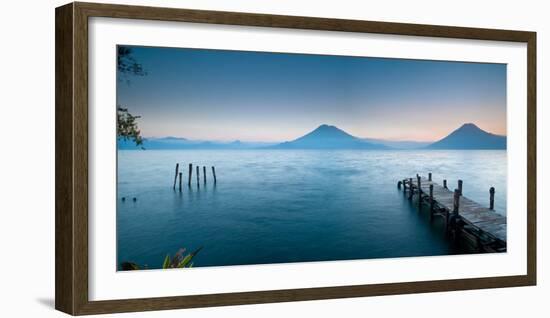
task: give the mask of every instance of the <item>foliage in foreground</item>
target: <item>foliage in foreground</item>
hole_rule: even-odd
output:
[[[186,249],[181,247],[176,254],[172,258],[169,253],[166,256],[163,263],[162,267],[163,269],[176,268],[190,268],[194,266],[192,261],[202,248],[201,247],[191,253],[185,255]],[[123,271],[133,270],[148,269],[147,265],[141,266],[135,263],[131,262],[124,262],[120,264]]]
[[[143,68],[141,64],[134,58],[132,48],[124,46],[118,46],[117,53],[117,71],[123,75],[127,75],[144,76],[148,74]]]
[[[136,121],[141,116],[135,116],[129,113],[128,109],[117,105],[117,136],[126,141],[131,140],[138,146],[142,145],[143,143],[140,130]],[[117,53],[117,70],[119,75],[118,79],[126,78],[127,84],[131,83],[127,76],[131,75],[134,76],[146,76],[147,72],[143,68],[141,64],[134,58],[132,48],[124,46],[118,46]]]
[[[117,109],[117,136],[122,139],[126,141],[131,140],[138,146],[143,145],[143,140],[139,129],[136,120],[141,116],[135,116],[129,113],[127,108],[125,108],[118,106]]]

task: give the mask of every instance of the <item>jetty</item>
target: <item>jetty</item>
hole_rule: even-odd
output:
[[[462,195],[463,184],[462,180],[458,180],[457,188],[452,191],[447,186],[447,181],[443,179],[443,186],[431,180],[433,174],[429,173],[427,178],[417,174],[415,178],[406,178],[398,181],[398,188],[403,190],[404,195],[408,200],[415,201],[419,208],[425,206],[429,208],[430,220],[438,216],[444,219],[446,231],[455,241],[465,244],[474,251],[483,252],[506,252],[507,227],[507,218],[494,210],[494,197],[495,191],[492,186],[489,190],[489,206],[484,206]]]

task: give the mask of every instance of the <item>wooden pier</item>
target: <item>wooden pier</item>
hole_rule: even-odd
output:
[[[448,190],[446,180],[443,180],[444,187],[433,181],[431,172],[427,178],[418,175],[414,178],[404,179],[398,182],[398,188],[403,190],[405,197],[411,200],[415,199],[419,207],[425,205],[429,208],[431,217],[440,216],[444,218],[447,231],[458,242],[465,243],[474,250],[481,252],[506,252],[507,218],[493,211],[495,190],[491,187],[489,191],[489,207],[485,207],[472,200],[462,196],[463,180],[458,180],[458,187],[454,191]]]

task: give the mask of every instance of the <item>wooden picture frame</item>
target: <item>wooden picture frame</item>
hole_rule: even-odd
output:
[[[55,237],[56,250],[55,309],[75,315],[233,305],[401,294],[536,285],[536,32],[379,22],[228,12],[223,12],[74,2],[56,9],[56,83],[55,87],[56,101],[56,202]],[[520,42],[527,44],[527,154],[527,256],[527,275],[491,277],[364,285],[279,290],[134,299],[121,299],[101,301],[90,301],[88,295],[89,278],[88,273],[88,68],[88,21],[89,17],[101,17],[188,22],[278,28],[303,29],[432,37]]]

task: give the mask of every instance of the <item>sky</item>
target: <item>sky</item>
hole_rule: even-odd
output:
[[[117,104],[126,108],[134,115],[142,116],[138,122],[143,137],[174,136],[197,140],[278,142],[296,139],[323,124],[334,125],[357,137],[395,140],[434,141],[442,138],[465,123],[474,123],[482,129],[500,135],[506,135],[506,64],[475,63],[300,54],[132,46],[132,55],[145,69],[147,76],[117,75]]]

